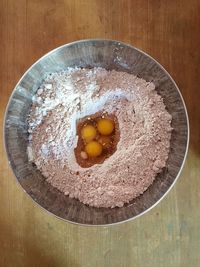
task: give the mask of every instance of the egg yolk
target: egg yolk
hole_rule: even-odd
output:
[[[97,128],[100,134],[105,135],[109,135],[113,132],[114,128],[114,122],[112,120],[104,118],[100,119],[97,123]]]
[[[96,141],[93,141],[89,142],[87,145],[86,143],[85,150],[85,151],[89,157],[96,157],[101,155],[102,151],[102,145]]]
[[[84,142],[89,142],[93,140],[96,137],[97,133],[96,128],[94,126],[90,125],[87,125],[83,127],[81,131],[81,134],[82,138],[86,141]]]

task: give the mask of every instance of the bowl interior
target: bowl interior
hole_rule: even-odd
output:
[[[186,110],[181,96],[175,84],[172,79],[164,69],[154,60],[144,53],[128,45],[116,41],[106,40],[85,40],[62,46],[49,53],[36,62],[23,76],[15,88],[9,102],[5,119],[5,144],[10,165],[17,179],[25,191],[41,206],[50,212],[66,220],[77,223],[93,225],[97,225],[110,224],[125,221],[145,212],[157,203],[165,194],[169,190],[176,179],[183,164],[188,144],[188,123]],[[87,206],[75,199],[71,199],[61,193],[46,182],[44,177],[40,173],[33,164],[29,163],[26,151],[28,138],[26,118],[32,103],[31,99],[42,81],[46,73],[60,71],[69,67],[77,67],[103,67],[109,70],[113,69],[132,73],[148,81],[153,81],[159,94],[163,97],[166,108],[172,116],[172,127],[173,127],[169,157],[166,168],[157,176],[153,184],[140,196],[124,207],[111,209],[101,208],[100,209]]]

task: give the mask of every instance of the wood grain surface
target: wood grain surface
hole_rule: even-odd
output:
[[[146,267],[150,266],[161,267],[200,267],[200,259],[200,168],[200,90],[199,86],[200,68],[200,0],[161,1],[157,0],[56,0],[0,0],[0,122],[2,126],[6,104],[14,86],[26,69],[35,61],[45,53],[58,46],[78,39],[93,38],[109,38],[123,41],[132,44],[150,54],[166,68],[176,81],[184,97],[189,112],[191,135],[189,154],[183,171],[176,185],[164,200],[155,208],[143,216],[131,222],[110,227],[82,227],[66,223],[40,209],[22,190],[18,185],[8,165],[3,146],[3,132],[1,127],[0,136],[0,267],[33,267],[37,266],[50,267],[111,266],[128,267]]]

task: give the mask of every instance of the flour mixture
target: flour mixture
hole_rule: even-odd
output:
[[[49,183],[71,198],[76,198],[87,205],[98,207],[121,207],[144,192],[152,183],[159,172],[165,167],[169,152],[171,133],[171,116],[166,110],[161,96],[157,94],[154,84],[127,73],[107,70],[100,68],[86,69],[70,68],[65,71],[48,75],[41,85],[33,99],[33,105],[28,118],[29,130],[29,144],[27,149],[29,160],[33,162],[45,177]],[[102,149],[96,143],[96,154],[90,149],[79,152],[83,160],[87,161],[92,155],[97,159],[96,164],[81,166],[78,162],[74,151],[78,151],[79,137],[77,131],[77,122],[95,114],[117,119],[118,138],[113,151],[98,164],[98,158]],[[98,143],[99,134],[90,129],[92,133],[96,133],[95,140],[90,141]]]

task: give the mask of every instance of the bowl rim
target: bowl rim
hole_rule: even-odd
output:
[[[3,127],[3,142],[4,150],[6,153],[6,157],[11,170],[13,174],[15,180],[17,180],[17,184],[34,203],[43,210],[48,213],[63,221],[74,225],[90,227],[104,227],[117,225],[129,222],[134,220],[145,214],[151,210],[155,207],[164,199],[174,186],[180,176],[184,166],[188,153],[190,137],[190,127],[188,114],[185,102],[181,93],[176,83],[172,77],[166,69],[155,59],[150,55],[143,51],[130,44],[120,41],[113,39],[96,38],[92,39],[83,39],[70,42],[57,47],[51,50],[38,59],[26,70],[18,81],[9,97],[9,99],[4,112]],[[178,92],[183,104],[184,109],[186,118],[187,126],[187,140],[184,157],[182,161],[181,166],[173,182],[162,196],[151,206],[135,216],[122,221],[115,222],[106,224],[97,224],[81,223],[72,221],[61,217],[48,210],[42,206],[32,197],[28,193],[23,187],[19,181],[11,165],[7,147],[6,136],[5,131],[6,125],[6,121],[10,104],[12,100],[14,94],[17,88],[28,72],[37,64],[43,59],[47,57],[57,51],[61,49],[75,44],[81,43],[84,42],[109,42],[114,43],[128,47],[137,51],[147,57],[159,66],[170,79],[173,84]]]

